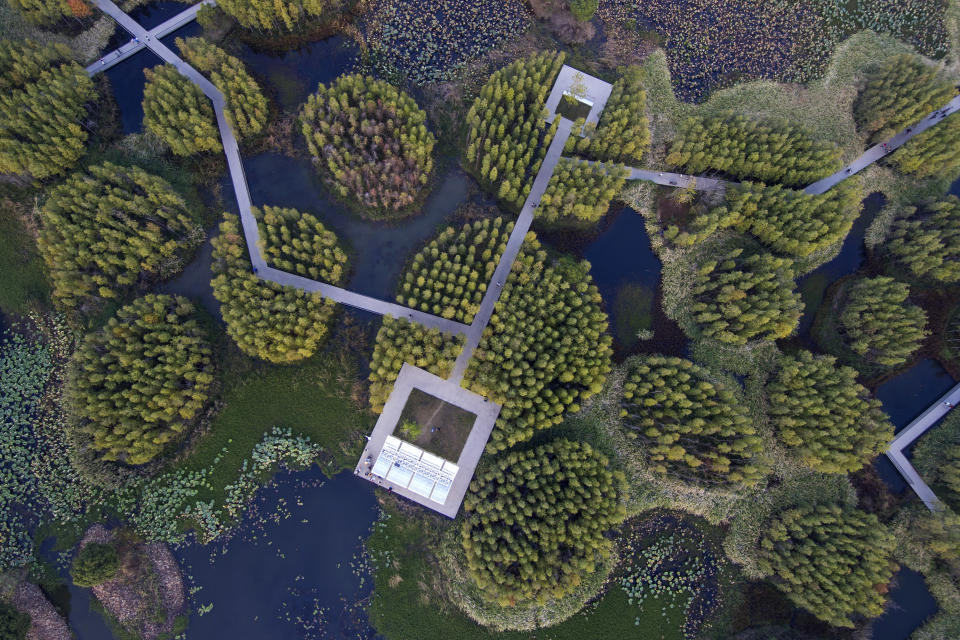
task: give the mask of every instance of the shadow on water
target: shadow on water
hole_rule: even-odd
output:
[[[863,264],[866,258],[866,249],[864,243],[865,232],[876,215],[884,207],[885,199],[881,193],[873,193],[863,200],[863,211],[854,223],[843,244],[840,252],[835,258],[819,267],[799,280],[798,284],[804,305],[804,312],[801,318],[798,333],[801,337],[808,337],[815,315],[823,300],[825,291],[833,282],[858,270]]]
[[[253,204],[290,207],[314,214],[349,247],[352,274],[346,287],[357,292],[392,301],[400,273],[410,255],[424,242],[433,236],[438,226],[448,220],[453,212],[466,201],[473,190],[473,180],[457,167],[447,171],[432,190],[420,212],[408,218],[395,222],[368,221],[349,211],[330,196],[310,164],[278,153],[263,153],[243,160]],[[235,203],[231,196],[230,208],[235,211]],[[227,181],[223,189],[233,189]]]
[[[193,259],[178,276],[163,284],[158,288],[161,293],[181,295],[200,302],[204,309],[216,318],[221,319],[220,305],[214,296],[211,284],[212,247],[211,240],[219,234],[219,225],[215,225],[207,231],[207,239],[194,255]]]
[[[885,612],[873,621],[871,631],[871,640],[904,640],[927,619],[938,611],[938,607],[925,582],[922,574],[906,567],[901,567],[894,578],[894,585],[889,594],[890,604]]]
[[[196,607],[214,605],[209,613],[191,616],[187,638],[316,638],[333,639],[366,637],[358,634],[368,623],[358,604],[369,595],[373,583],[357,563],[362,543],[377,517],[376,499],[372,486],[345,472],[327,481],[317,468],[303,472],[282,474],[275,485],[261,491],[237,536],[224,545],[190,546],[175,552],[192,584],[200,588],[194,598]]]
[[[352,70],[356,65],[360,49],[354,41],[346,36],[337,35],[282,54],[258,52],[245,45],[232,53],[243,61],[251,73],[276,91],[277,98],[284,111],[298,108],[320,83],[327,83],[339,76]]]

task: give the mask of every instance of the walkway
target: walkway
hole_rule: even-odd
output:
[[[110,0],[92,0],[102,11],[112,17],[127,31],[164,61],[172,65],[183,75],[197,85],[206,96],[212,101],[235,194],[253,271],[262,278],[283,285],[292,286],[319,293],[324,297],[346,305],[381,315],[407,318],[427,327],[451,333],[465,333],[469,327],[460,323],[340,288],[331,284],[314,281],[269,267],[259,250],[259,230],[253,213],[249,190],[242,164],[237,141],[225,115],[226,101],[221,92],[198,71],[181,59]]]
[[[573,123],[562,117],[526,200],[516,221],[507,244],[476,314],[466,334],[467,340],[455,363],[453,371],[449,379],[459,385],[469,362],[491,317],[508,276],[534,219],[534,212],[561,157],[566,142],[570,135]]]
[[[960,403],[960,383],[939,399],[898,434],[892,442],[887,452],[887,456],[927,507],[931,510],[937,510],[942,506],[934,493],[919,475],[916,470],[903,453],[911,444],[937,423],[950,411]]]
[[[146,47],[146,40],[131,39],[131,41],[115,50],[104,55],[86,68],[87,74],[92,75],[98,72],[106,70],[127,59]],[[194,20],[200,9],[205,6],[216,6],[216,0],[203,0],[164,22],[148,32],[152,39],[159,39],[175,31]]]

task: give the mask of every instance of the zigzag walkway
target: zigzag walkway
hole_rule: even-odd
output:
[[[259,251],[259,230],[251,209],[252,204],[236,138],[225,116],[226,99],[215,86],[194,68],[182,60],[160,41],[154,38],[148,38],[149,33],[110,0],[92,0],[102,11],[112,17],[127,31],[167,63],[172,64],[179,72],[198,86],[213,103],[221,138],[236,196],[242,224],[254,272],[263,279],[287,286],[294,286],[316,292],[336,302],[378,314],[406,318],[428,327],[451,333],[467,333],[471,328],[457,322],[360,294],[326,283],[314,281],[269,267]]]

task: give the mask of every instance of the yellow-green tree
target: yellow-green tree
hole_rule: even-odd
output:
[[[335,304],[318,293],[311,293],[292,287],[279,285],[262,279],[253,273],[246,244],[237,216],[225,212],[219,235],[213,241],[212,287],[215,298],[220,302],[222,315],[229,335],[244,353],[275,363],[291,363],[313,355],[327,334],[329,322],[335,310]],[[327,272],[322,262],[315,265],[329,277],[334,271],[333,267]],[[298,240],[309,239],[311,234],[308,227]],[[281,246],[281,255],[286,255]]]
[[[260,134],[265,128],[268,116],[268,104],[258,84],[248,72],[242,62],[202,37],[195,37],[184,40],[177,37],[176,45],[190,64],[209,77],[212,83],[224,94],[226,102],[225,116],[238,137],[245,138]]]
[[[144,112],[143,125],[165,142],[176,155],[187,156],[202,152],[213,152],[222,150],[212,105],[197,85],[179,73],[173,65],[166,64],[152,69],[144,69],[147,80],[144,90],[143,106]]]
[[[11,5],[22,13],[27,19],[36,24],[45,25],[54,24],[68,17],[83,18],[92,15],[92,10],[88,0],[10,0]]]
[[[88,134],[84,126],[87,116],[86,105],[95,99],[94,84],[84,70],[71,59],[70,51],[63,45],[43,46],[31,40],[20,42],[0,40],[0,173],[29,175],[39,180],[62,174],[74,166],[85,151]]]
[[[623,474],[609,470],[607,459],[585,443],[559,440],[528,451],[512,451],[494,461],[489,469],[477,473],[464,500],[465,517],[461,526],[461,538],[470,574],[486,597],[507,604],[520,600],[560,598],[568,594],[580,584],[584,575],[596,570],[614,548],[608,533],[624,520],[626,513],[621,497],[626,490]]]
[[[139,286],[147,285],[176,274],[194,250],[203,242],[204,232],[190,217],[185,201],[166,181],[135,166],[126,167],[105,163],[75,174],[52,191],[42,210],[38,248],[46,263],[57,302],[68,308],[81,308],[101,299],[115,299]]]
[[[883,613],[886,589],[897,567],[891,556],[896,544],[894,536],[871,514],[833,504],[798,507],[781,511],[765,524],[759,543],[758,562],[761,571],[794,603],[834,626],[853,628],[852,616],[857,615],[872,618]]]
[[[849,347],[856,353],[870,362],[885,366],[894,366],[905,362],[910,355],[918,349],[926,336],[926,313],[922,308],[908,302],[910,291],[908,285],[888,277],[883,276],[857,280],[849,286],[841,303],[839,319],[839,328]]]
[[[879,401],[871,396],[868,390],[857,382],[857,371],[849,367],[837,367],[835,358],[828,356],[816,356],[804,350],[797,355],[784,357],[766,388],[768,412],[778,438],[799,456],[802,462],[817,471],[825,473],[850,473],[858,470],[886,449],[893,436],[894,430]]]
[[[340,77],[328,87],[321,84],[316,93],[309,96],[300,113],[300,129],[318,166],[324,167],[334,187],[340,195],[357,201],[374,215],[388,217],[410,206],[427,183],[433,168],[433,150],[435,139],[425,126],[426,114],[410,96],[385,82],[371,77],[355,74]]]
[[[213,380],[210,349],[205,332],[195,316],[194,307],[186,298],[151,294],[119,309],[102,329],[86,336],[73,358],[68,393],[78,428],[89,436],[90,446],[102,459],[136,465],[151,461],[169,445],[183,438],[187,431],[206,403],[208,390]]]
[[[339,12],[347,4],[342,0],[220,0],[217,5],[225,12],[233,17],[244,27],[264,31],[293,31],[321,17]]]
[[[930,279],[945,283],[960,283],[960,199],[952,195],[943,200],[919,206],[909,206],[898,212],[881,250],[905,267],[912,276],[923,279]]]

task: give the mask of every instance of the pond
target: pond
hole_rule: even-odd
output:
[[[231,638],[235,640],[259,640],[265,638],[284,638],[345,640],[372,636],[362,606],[373,586],[361,556],[362,544],[379,515],[373,486],[346,472],[327,480],[317,468],[301,472],[280,473],[273,484],[261,490],[232,539],[225,543],[187,546],[173,551],[181,565],[192,609],[186,639]],[[105,640],[113,637],[101,615],[90,608],[92,597],[90,590],[71,586],[70,623],[78,640]]]
[[[900,431],[957,383],[934,359],[924,359],[908,370],[892,378],[877,388],[876,395],[895,427],[896,432]],[[908,489],[908,484],[885,455],[875,458],[874,467],[892,493],[901,494]],[[907,458],[912,457],[912,446],[904,451]]]
[[[206,231],[207,238],[203,245],[197,250],[191,262],[185,266],[181,273],[169,281],[164,283],[158,288],[161,293],[181,295],[199,302],[206,311],[216,318],[220,318],[220,305],[214,296],[211,284],[212,274],[212,247],[211,240],[219,234],[219,228],[217,224]]]
[[[865,232],[876,215],[884,207],[885,199],[882,194],[874,193],[864,199],[862,212],[855,221],[843,244],[840,252],[836,257],[800,279],[798,285],[804,304],[804,312],[801,318],[798,332],[801,337],[809,336],[809,332],[818,309],[823,300],[826,289],[835,281],[858,270],[866,258],[866,248],[864,244]]]
[[[138,133],[143,131],[143,112],[142,101],[146,81],[143,70],[162,64],[161,59],[148,50],[144,49],[138,53],[104,72],[110,81],[114,96],[119,108],[122,134]],[[188,4],[173,2],[159,2],[137,8],[129,14],[148,30],[154,27],[187,8]],[[174,45],[177,37],[185,38],[197,35],[203,30],[195,21],[182,27],[175,32],[160,40],[179,55],[179,49]],[[118,27],[108,46],[107,51],[114,49],[130,40],[130,34]]]
[[[931,594],[922,575],[907,567],[901,567],[894,577],[894,585],[889,594],[890,603],[884,613],[873,621],[870,636],[872,640],[904,640],[927,619],[938,611],[937,603]]]
[[[291,207],[314,214],[349,247],[351,276],[345,286],[354,291],[383,299],[392,300],[402,270],[411,254],[434,235],[440,225],[449,221],[455,210],[469,200],[471,193],[476,191],[474,181],[458,167],[451,168],[438,178],[419,214],[396,222],[366,221],[332,198],[310,163],[277,153],[263,153],[243,160],[253,204],[260,206],[265,205]],[[224,191],[229,194],[230,185],[225,180]],[[235,206],[231,195],[231,206]]]
[[[637,333],[642,330],[652,331],[654,327],[654,309],[660,283],[661,263],[652,249],[647,235],[643,216],[630,207],[623,207],[609,215],[607,225],[582,251],[582,257],[590,262],[590,272],[600,292],[610,319],[611,331],[618,344],[624,348],[630,348],[638,342]]]

